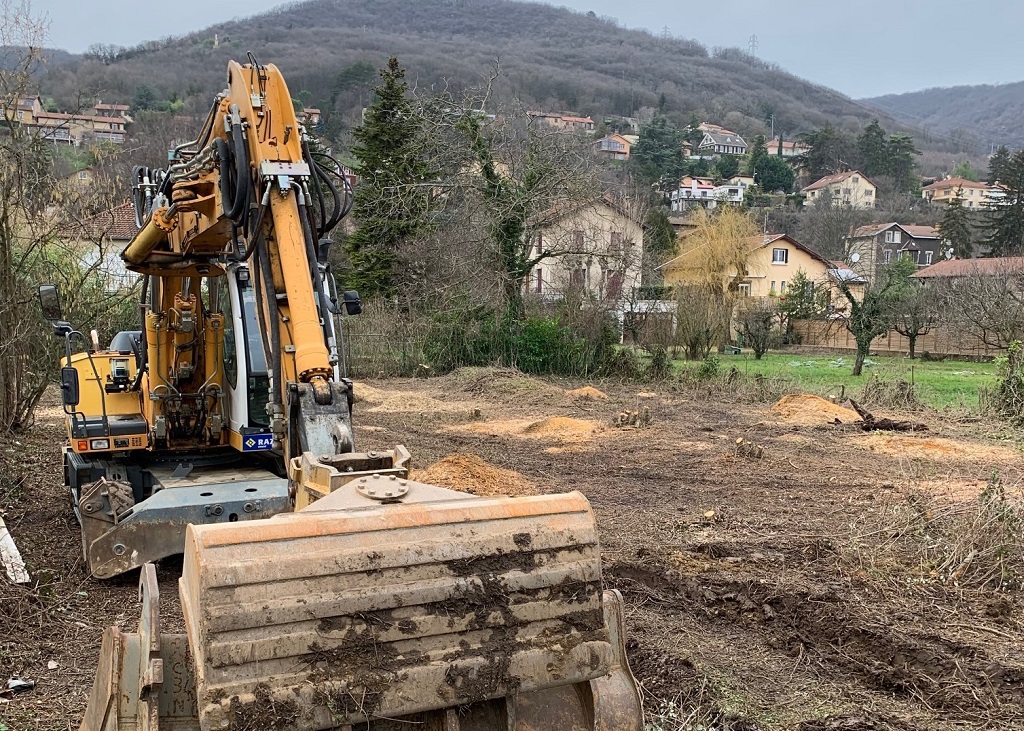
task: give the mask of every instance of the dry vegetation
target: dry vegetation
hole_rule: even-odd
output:
[[[369,450],[404,442],[422,467],[415,477],[454,487],[472,483],[486,495],[583,490],[599,515],[606,583],[623,591],[628,604],[629,658],[643,688],[650,726],[663,729],[885,729],[916,730],[1024,728],[1024,664],[1019,596],[1023,568],[1020,521],[1024,464],[1018,435],[998,423],[917,409],[912,418],[929,423],[927,434],[863,434],[843,407],[817,398],[780,398],[771,380],[730,384],[727,378],[690,386],[675,382],[644,390],[613,382],[591,384],[532,379],[509,369],[462,369],[442,378],[374,381],[360,386],[356,414],[360,446]],[[84,578],[76,532],[59,481],[57,409],[45,412],[25,443],[4,454],[25,479],[2,483],[0,505],[38,584],[21,590],[0,582],[0,598],[14,629],[0,641],[3,670],[39,681],[37,689],[0,706],[0,721],[19,731],[75,727],[82,711],[103,625],[113,622],[130,629],[136,621],[135,576],[104,584]],[[176,616],[175,583],[180,561],[160,567],[166,617]],[[646,428],[613,428],[616,413],[646,408],[652,420]],[[902,416],[872,402],[879,415]]]

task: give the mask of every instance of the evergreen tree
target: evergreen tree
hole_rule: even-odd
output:
[[[962,188],[959,188],[955,197],[949,200],[938,228],[944,242],[948,244],[956,258],[962,259],[971,258],[973,254],[971,229],[969,223],[967,209],[963,206],[962,193]]]
[[[396,286],[396,266],[402,244],[424,227],[430,199],[429,187],[423,184],[436,178],[421,153],[421,139],[418,118],[411,102],[406,96],[405,72],[395,57],[390,57],[387,68],[380,72],[382,82],[375,90],[376,97],[367,109],[363,123],[352,132],[356,142],[352,149],[360,182],[356,188],[353,213],[359,227],[344,241],[351,269],[346,286],[357,287],[366,294],[389,294]]]
[[[813,132],[800,135],[800,140],[809,146],[810,150],[800,158],[801,165],[806,168],[811,181],[849,168],[857,153],[856,142],[849,133],[838,130],[829,123],[825,126]]]
[[[790,192],[795,182],[795,172],[783,158],[776,156],[769,156],[765,155],[757,164],[755,171],[756,175],[755,182],[765,192],[772,193],[777,191]]]
[[[738,174],[740,169],[738,157],[735,155],[723,154],[716,163],[716,165],[723,179],[728,180],[732,178]]]
[[[630,160],[634,169],[638,174],[652,183],[657,182],[664,191],[675,188],[686,169],[686,162],[682,147],[683,135],[664,114],[657,113],[652,120],[640,130],[639,141],[631,150]]]
[[[921,154],[914,144],[913,138],[904,134],[894,134],[889,137],[885,147],[888,162],[886,172],[894,181],[899,191],[904,192],[910,192],[920,185],[915,174],[916,162],[913,156]]]
[[[1005,200],[994,210],[989,228],[990,255],[998,257],[1024,254],[1024,151],[1018,151],[1010,159],[1002,173],[1000,182],[1007,187]]]
[[[1009,150],[1006,146],[999,146],[989,160],[989,172],[987,180],[990,184],[994,184],[998,181],[1003,181],[1007,176],[1007,172],[1011,159],[1011,154]]]
[[[859,155],[859,169],[869,177],[881,176],[889,173],[888,154],[886,132],[880,125],[878,119],[874,119],[862,132],[857,141],[857,148]]]
[[[769,156],[765,136],[760,134],[755,137],[748,154],[748,172],[755,173],[758,163]]]

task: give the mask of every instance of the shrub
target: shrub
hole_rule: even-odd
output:
[[[1019,422],[1024,420],[1024,345],[1019,339],[1010,343],[1006,355],[997,359],[997,363],[999,378],[996,399],[999,410],[1005,416]]]

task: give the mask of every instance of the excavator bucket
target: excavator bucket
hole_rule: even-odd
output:
[[[255,731],[284,728],[299,731],[418,728],[442,731],[507,729],[511,731],[640,731],[643,727],[639,696],[625,658],[621,596],[602,589],[596,522],[587,500],[579,493],[513,498],[482,498],[381,474],[364,477],[320,498],[301,511],[253,523],[189,526],[179,590],[187,635],[158,635],[155,590],[149,567],[143,573],[143,620],[137,635],[108,630],[83,731],[124,731],[131,729]],[[378,498],[387,491],[402,493],[400,505]]]

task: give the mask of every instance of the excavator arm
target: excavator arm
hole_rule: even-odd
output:
[[[344,212],[336,199],[330,221],[323,217],[317,227],[314,196],[338,195],[322,165],[311,155],[283,76],[274,65],[260,66],[253,58],[245,67],[233,61],[228,64],[226,89],[217,97],[199,139],[173,151],[173,164],[157,178],[139,181],[148,204],[148,220],[122,253],[128,268],[159,278],[205,276],[232,259],[248,259],[256,290],[264,348],[271,366],[269,412],[275,440],[288,461],[304,452],[329,455],[352,450],[348,385],[334,380],[337,350],[330,322],[331,308],[318,258],[321,248],[314,231],[326,234]],[[170,286],[168,296],[179,295]]]

